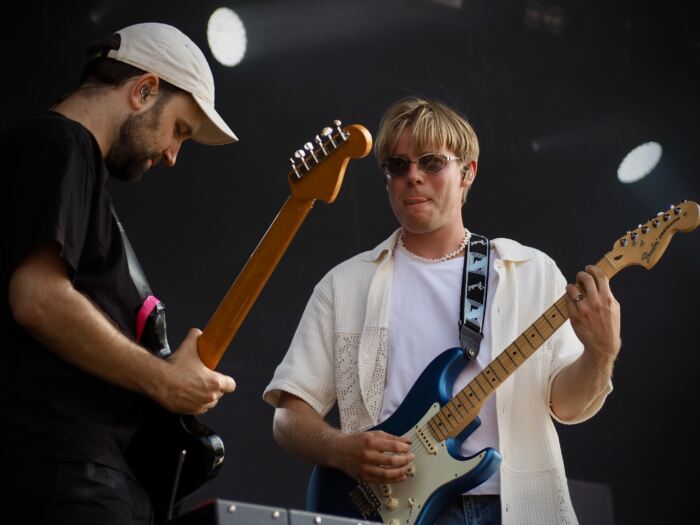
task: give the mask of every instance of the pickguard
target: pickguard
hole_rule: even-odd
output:
[[[486,450],[467,459],[457,460],[449,454],[445,441],[437,441],[427,428],[428,421],[442,408],[435,402],[416,425],[403,436],[412,441],[416,457],[413,463],[412,473],[406,480],[390,485],[369,485],[382,505],[378,512],[385,524],[410,525],[415,523],[431,495],[446,484],[466,474],[477,467],[486,458]],[[419,438],[417,432],[421,429],[425,429],[423,439]],[[395,505],[396,509],[392,510],[388,507]],[[426,446],[425,439],[432,446]]]

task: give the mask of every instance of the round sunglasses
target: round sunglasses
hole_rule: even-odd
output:
[[[438,172],[444,168],[448,161],[455,160],[460,160],[458,157],[432,153],[426,153],[414,161],[398,156],[387,157],[382,163],[382,167],[385,174],[390,177],[400,177],[406,175],[411,163],[416,163],[418,169],[428,174],[433,174]]]

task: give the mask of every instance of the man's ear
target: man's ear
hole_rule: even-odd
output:
[[[472,184],[476,177],[477,169],[477,161],[470,161],[467,165],[462,167],[463,181],[467,182],[468,184]]]
[[[129,89],[129,101],[132,108],[138,110],[150,107],[158,93],[159,85],[159,77],[153,73],[147,73],[135,78]]]

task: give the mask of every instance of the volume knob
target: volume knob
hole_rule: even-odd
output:
[[[387,508],[391,511],[393,511],[397,509],[399,505],[399,500],[395,497],[390,497],[386,500],[385,504]]]

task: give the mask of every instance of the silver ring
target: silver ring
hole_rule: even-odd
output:
[[[572,300],[576,303],[577,303],[584,299],[584,295],[582,294],[580,294]]]

